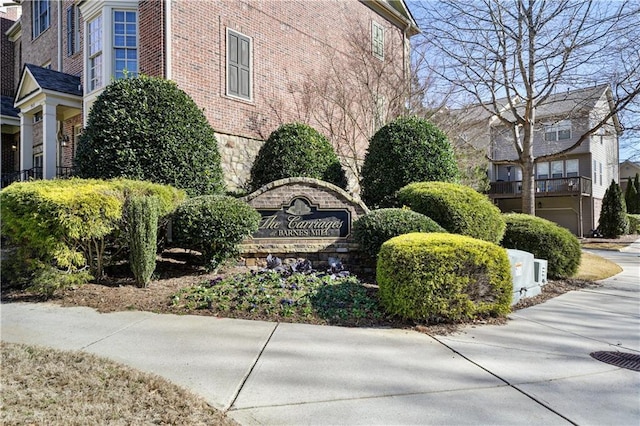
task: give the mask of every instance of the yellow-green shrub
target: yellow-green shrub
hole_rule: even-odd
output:
[[[488,315],[504,315],[509,312],[512,295],[512,285],[509,261],[506,250],[492,243],[465,236],[441,233],[411,233],[392,238],[383,244],[379,253],[377,267],[377,279],[381,304],[388,313],[404,318],[432,322],[453,322]]]
[[[408,206],[413,210],[429,217],[451,233],[464,235],[499,244],[504,234],[506,225],[499,209],[489,200],[487,196],[479,193],[473,189],[464,185],[442,182],[416,182],[399,189],[398,196],[400,203]]]
[[[18,255],[24,258],[32,258],[64,270],[73,271],[88,265],[92,274],[98,278],[102,275],[104,266],[105,238],[118,229],[122,223],[124,201],[128,195],[156,195],[160,200],[160,215],[168,215],[185,198],[184,192],[168,186],[122,179],[110,181],[96,180],[70,179],[68,180],[47,180],[15,183],[4,189],[0,194],[2,221],[2,234],[20,249]]]

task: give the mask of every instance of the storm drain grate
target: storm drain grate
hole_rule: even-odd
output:
[[[622,352],[604,351],[598,351],[590,354],[591,357],[599,361],[623,368],[636,371],[640,371],[640,354],[635,354]]]

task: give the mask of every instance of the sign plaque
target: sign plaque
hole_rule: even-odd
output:
[[[350,235],[351,213],[348,209],[320,209],[304,197],[294,197],[289,204],[283,205],[278,209],[257,209],[262,217],[259,229],[251,236],[255,239],[293,239],[346,238]]]

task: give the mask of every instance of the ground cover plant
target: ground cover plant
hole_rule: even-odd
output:
[[[266,268],[230,275],[225,277],[219,276],[195,286],[182,289],[172,296],[172,304],[182,310],[205,309],[217,315],[261,319],[267,317],[273,320],[289,322],[304,321],[315,317],[327,324],[349,325],[353,326],[379,319],[383,316],[372,289],[365,287],[358,278],[345,271],[339,261],[331,259],[328,270],[319,271],[312,268],[311,262],[303,259],[284,265],[279,258],[268,257]]]
[[[87,353],[63,351],[46,348],[1,342],[0,347],[3,369],[0,379],[2,390],[2,408],[0,412],[0,423],[7,425],[39,424],[44,425],[164,424],[207,425],[236,425],[236,423],[208,405],[204,400],[158,376],[141,372]]]

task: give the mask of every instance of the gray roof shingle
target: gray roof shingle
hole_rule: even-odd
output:
[[[14,98],[9,96],[1,96],[1,110],[0,112],[2,116],[19,117],[19,110],[16,108],[14,108]]]
[[[80,77],[48,69],[31,64],[25,64],[25,67],[29,70],[40,87],[45,90],[51,90],[72,95],[83,96]]]

